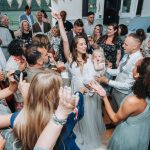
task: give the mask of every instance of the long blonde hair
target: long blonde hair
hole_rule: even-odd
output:
[[[24,150],[33,150],[34,147],[39,136],[49,121],[54,111],[57,107],[59,102],[59,90],[62,83],[61,77],[56,73],[52,71],[45,71],[47,72],[38,73],[33,79],[29,88],[29,90],[27,98],[24,104],[24,108],[23,109],[18,116],[15,121],[14,127],[14,131],[15,135],[21,142]]]

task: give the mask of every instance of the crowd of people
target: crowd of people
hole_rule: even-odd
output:
[[[128,33],[128,27],[123,24],[112,23],[108,25],[106,33],[104,33],[102,24],[96,24],[94,18],[95,16],[93,12],[89,12],[85,22],[81,19],[77,19],[73,24],[66,19],[67,15],[66,11],[57,12],[52,9],[52,17],[56,19],[56,23],[53,28],[44,9],[36,13],[36,23],[31,13],[31,7],[25,5],[25,12],[19,17],[20,27],[16,32],[9,29],[9,18],[5,15],[0,15],[0,150],[13,150],[17,149],[32,150],[102,150],[148,150],[150,138],[150,39],[146,34],[143,29],[139,29],[134,33]],[[113,124],[114,131],[107,145],[105,135],[107,126],[104,121],[104,108]]]

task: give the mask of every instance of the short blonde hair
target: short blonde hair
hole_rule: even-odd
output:
[[[101,47],[99,47],[93,51],[92,58],[92,60],[94,56],[98,54],[100,54],[103,59],[103,61],[105,61],[105,57],[103,48]]]

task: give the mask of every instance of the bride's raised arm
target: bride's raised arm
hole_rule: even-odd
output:
[[[57,19],[60,31],[61,36],[63,41],[64,53],[65,57],[69,63],[71,60],[71,56],[70,58],[71,52],[70,51],[69,44],[65,29],[63,23],[62,19],[59,13],[59,12],[52,11],[52,18],[53,16],[56,20]]]

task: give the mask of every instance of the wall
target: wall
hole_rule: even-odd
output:
[[[144,0],[142,11],[141,16],[148,17],[150,17],[150,9],[149,11],[150,7],[150,0]]]
[[[52,8],[59,11],[64,10],[67,12],[67,19],[69,20],[73,20],[78,18],[82,18],[82,0],[51,0],[51,2]],[[53,25],[55,21],[53,18],[52,22],[53,20]]]

